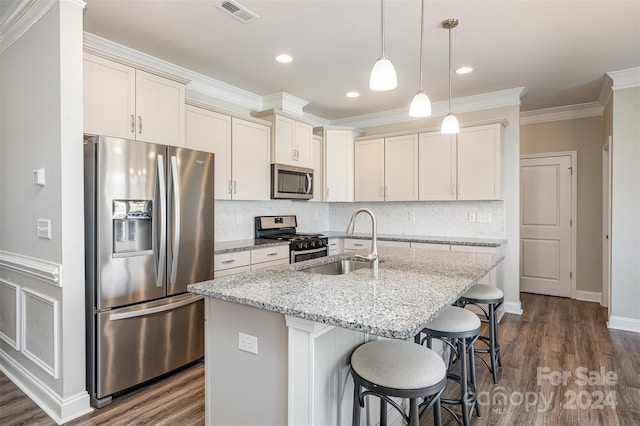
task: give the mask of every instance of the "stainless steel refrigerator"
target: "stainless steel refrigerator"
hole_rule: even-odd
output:
[[[182,148],[100,136],[86,136],[84,141],[87,327],[87,383],[92,405],[99,408],[110,403],[113,395],[204,357],[204,303],[202,296],[186,293],[187,284],[213,279],[214,229],[214,154]]]

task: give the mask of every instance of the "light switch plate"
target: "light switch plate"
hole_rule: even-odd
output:
[[[38,238],[47,239],[51,240],[51,220],[49,219],[37,219],[37,234]]]

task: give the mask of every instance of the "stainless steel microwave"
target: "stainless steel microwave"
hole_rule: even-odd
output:
[[[308,200],[313,198],[313,169],[292,166],[280,164],[271,164],[271,199],[289,199]]]

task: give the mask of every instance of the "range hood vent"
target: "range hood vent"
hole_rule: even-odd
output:
[[[224,0],[215,2],[215,6],[239,20],[246,23],[258,18],[259,16],[236,2],[231,0]]]

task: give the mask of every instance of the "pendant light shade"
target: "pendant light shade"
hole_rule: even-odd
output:
[[[412,117],[427,117],[431,115],[431,103],[429,98],[424,91],[420,90],[414,97],[411,103],[409,111],[409,115]]]
[[[421,11],[421,17],[420,48],[419,58],[420,78],[420,89],[413,99],[410,105],[409,114],[412,117],[427,117],[431,115],[431,103],[429,98],[423,90],[423,44],[424,22],[424,0],[422,0]]]
[[[377,91],[386,91],[394,89],[397,87],[397,78],[395,69],[391,61],[383,56],[381,56],[375,63],[370,76],[370,89]]]
[[[382,50],[381,55],[375,64],[371,72],[370,79],[370,89],[377,91],[386,91],[394,89],[397,87],[397,78],[395,69],[390,60],[385,57],[385,44],[384,21],[384,0],[381,0],[381,28]]]
[[[442,134],[457,134],[460,130],[458,121],[455,115],[449,112],[442,122],[441,131]]]
[[[457,27],[458,23],[458,19],[452,18],[442,22],[442,28],[448,29],[449,35],[449,63],[448,67],[449,75],[449,111],[447,115],[442,122],[441,131],[442,134],[455,134],[459,133],[459,125],[458,121],[456,117],[451,111],[452,94],[451,67],[451,29]]]

